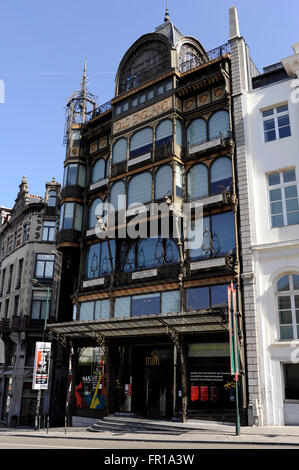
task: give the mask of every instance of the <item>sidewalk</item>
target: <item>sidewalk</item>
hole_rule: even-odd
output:
[[[0,435],[6,435],[26,437],[53,438],[99,440],[124,441],[128,442],[128,447],[130,441],[141,441],[162,442],[168,442],[184,443],[189,442],[192,448],[192,442],[197,443],[217,443],[232,444],[239,443],[255,445],[274,445],[278,446],[287,444],[299,449],[299,426],[261,427],[241,427],[241,433],[239,437],[235,435],[235,425],[220,424],[203,421],[188,420],[184,427],[190,425],[190,431],[180,430],[180,423],[176,424],[177,432],[175,435],[165,432],[136,432],[132,433],[126,432],[113,432],[109,431],[93,432],[89,431],[84,427],[54,428],[38,430],[18,428],[14,429],[0,428]]]

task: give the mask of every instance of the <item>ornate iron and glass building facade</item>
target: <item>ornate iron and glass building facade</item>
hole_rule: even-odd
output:
[[[110,413],[119,412],[135,413],[150,417],[229,417],[234,414],[235,398],[231,374],[227,309],[227,287],[232,281],[237,289],[240,335],[241,369],[240,405],[244,420],[248,403],[246,378],[241,286],[242,254],[240,245],[235,128],[232,89],[232,57],[229,43],[207,52],[196,38],[182,35],[166,15],[165,22],[152,33],[143,35],[126,52],[118,68],[115,83],[115,96],[110,102],[98,107],[86,88],[86,76],[84,72],[81,90],[69,100],[65,139],[66,153],[59,232],[57,236],[57,248],[63,255],[60,313],[61,323],[48,326],[52,337],[63,343],[70,353],[72,373],[69,386],[68,407],[70,417],[95,419]],[[191,226],[197,227],[195,218],[197,204],[202,207],[201,244],[195,248],[189,246],[185,228],[184,207],[190,208]],[[140,236],[140,226],[147,229],[146,236]],[[164,210],[154,211],[159,203]]]

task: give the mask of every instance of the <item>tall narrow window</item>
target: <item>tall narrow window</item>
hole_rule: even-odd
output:
[[[207,139],[207,130],[206,121],[203,119],[200,118],[193,120],[189,125],[187,129],[187,146],[190,147],[197,145],[206,141]]]
[[[120,162],[126,160],[127,150],[127,140],[124,138],[120,138],[122,139],[117,140],[113,146],[112,157],[112,163],[115,164]]]
[[[133,177],[130,181],[128,187],[128,207],[132,204],[145,203],[151,202],[152,198],[152,178],[151,174],[147,172],[143,172]]]
[[[92,203],[89,210],[89,228],[95,228],[95,227],[97,223],[97,217],[103,217],[104,213],[104,205],[103,201],[99,198],[96,198]]]
[[[130,140],[130,158],[132,158],[149,153],[152,149],[153,141],[153,132],[151,127],[147,127],[138,131],[134,134],[133,135]]]
[[[160,199],[167,195],[167,196],[171,196],[173,191],[172,192],[173,182],[173,173],[172,168],[168,165],[164,165],[158,169],[155,176],[155,200]]]
[[[226,157],[222,157],[215,159],[211,166],[210,173],[211,171],[211,194],[216,194],[222,192],[223,189],[231,189],[232,183],[232,167],[231,160]]]
[[[28,232],[28,224],[24,224],[23,229],[22,240],[22,244],[25,244],[27,242]]]
[[[125,185],[123,181],[119,181],[115,183],[114,183],[111,189],[110,194],[110,203],[115,212],[119,211],[120,210],[125,209],[126,205],[125,189]]]
[[[268,184],[269,200],[271,220],[271,224],[272,228],[290,225],[299,224],[299,213],[298,194],[295,169],[272,173],[267,176]]]
[[[95,183],[102,180],[106,178],[107,175],[106,170],[106,162],[104,159],[100,159],[94,164],[92,172],[92,183]]]
[[[192,166],[188,173],[187,180],[188,199],[194,199],[202,197],[208,195],[209,192],[208,187],[208,170],[206,166],[202,164],[197,164]]]
[[[36,263],[35,276],[36,278],[47,279],[52,279],[54,274],[55,255],[43,254],[37,254],[36,257]]]
[[[56,191],[52,190],[53,191],[49,191],[48,200],[48,206],[53,207],[57,206],[56,205],[57,194]]]
[[[22,259],[19,260],[18,269],[18,276],[16,284],[16,289],[19,289],[22,285],[23,266],[24,260]]]
[[[45,319],[46,313],[48,317],[49,316],[51,297],[51,293],[48,298],[47,300],[47,293],[45,290],[41,291],[34,290],[32,296],[31,318],[37,320],[41,320]],[[48,312],[47,310],[48,307]]]
[[[276,284],[276,291],[278,310],[279,317],[280,335],[280,340],[288,340],[299,339],[299,274],[287,274],[279,279]]]
[[[229,136],[229,131],[230,127],[229,122],[229,114],[228,112],[224,110],[220,110],[220,111],[215,112],[211,117],[209,121],[209,140],[211,140],[217,138],[225,138]]]
[[[54,221],[44,221],[43,224],[42,240],[45,241],[54,241],[55,235],[55,228],[56,222]]]
[[[173,133],[173,124],[171,120],[170,119],[166,119],[162,121],[161,121],[157,127],[156,130],[156,139],[155,144],[156,146],[160,146],[172,141]]]

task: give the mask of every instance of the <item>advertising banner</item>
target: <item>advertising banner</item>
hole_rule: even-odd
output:
[[[51,348],[51,342],[36,342],[35,356],[33,376],[32,389],[37,390],[44,390],[48,389],[49,379],[50,364]]]

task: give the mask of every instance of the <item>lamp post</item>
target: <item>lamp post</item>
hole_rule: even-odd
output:
[[[50,292],[51,288],[48,286],[44,286],[37,281],[39,280],[34,279],[32,280],[33,286],[39,287],[47,291],[46,302],[46,308],[44,321],[43,330],[43,334],[42,339],[43,343],[45,342],[48,317],[48,312],[49,302]],[[40,414],[41,398],[41,394],[42,390],[38,388],[37,399],[35,418],[35,424],[34,428],[35,430],[39,429],[40,421]]]

